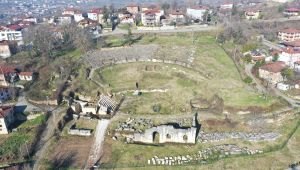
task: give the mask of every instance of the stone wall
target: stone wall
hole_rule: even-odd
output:
[[[144,133],[134,133],[133,141],[135,142],[150,143],[155,143],[154,138],[157,137],[158,143],[169,143],[167,142],[174,143],[189,143],[194,144],[196,141],[196,133],[197,129],[195,127],[187,128],[175,128],[174,126],[170,125],[163,125],[155,127],[154,127],[147,129],[146,129]]]
[[[50,105],[57,106],[58,104],[57,100],[36,100],[28,99],[28,101],[34,104],[43,105],[48,105],[49,104]]]
[[[72,135],[85,136],[91,136],[91,130],[87,129],[69,129],[68,134]]]

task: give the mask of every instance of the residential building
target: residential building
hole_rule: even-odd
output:
[[[14,108],[11,106],[0,106],[0,134],[8,134],[11,129],[13,124],[15,120],[14,113]]]
[[[158,26],[160,25],[160,21],[161,17],[162,16],[164,15],[164,11],[163,10],[155,9],[151,9],[149,10],[143,11],[141,17],[142,24],[145,26]]]
[[[300,31],[299,29],[289,28],[287,29],[285,29],[278,31],[278,39],[279,39],[285,42],[289,42],[294,41],[300,39]]]
[[[263,79],[264,79],[270,83],[270,84],[275,85],[279,82],[282,82],[284,79],[281,73],[281,72],[285,67],[285,66],[284,62],[278,61],[277,62],[269,63],[259,68],[259,77]]]
[[[126,6],[126,9],[129,13],[134,14],[138,14],[139,12],[139,5],[135,4],[130,4]]]
[[[282,13],[285,15],[290,16],[298,16],[300,12],[300,9],[299,8],[295,8],[294,7],[290,8],[284,9],[286,10]]]
[[[79,11],[78,9],[72,8],[66,8],[62,13],[62,15],[73,15]]]
[[[23,19],[23,21],[35,23],[36,25],[37,21],[38,23],[37,18],[30,16],[31,17],[27,17]]]
[[[0,102],[2,103],[8,100],[12,99],[13,95],[13,88],[7,87],[0,87]]]
[[[32,81],[34,78],[34,73],[32,72],[20,72],[19,74],[18,72],[19,79],[25,81]]]
[[[292,68],[294,68],[294,63],[298,61],[300,61],[300,49],[294,48],[284,48],[279,56],[278,61],[282,61],[283,62],[288,66]]]
[[[15,82],[17,79],[17,73],[16,68],[7,66],[0,66],[0,85],[3,86],[8,86],[9,84],[10,83]]]
[[[97,8],[90,10],[87,14],[89,19],[91,19],[99,22],[100,24],[104,22],[103,17],[103,12],[101,8]]]
[[[64,24],[68,24],[72,23],[72,22],[74,18],[74,16],[69,14],[65,14],[63,15],[58,17],[59,24],[63,25]]]
[[[74,15],[73,14],[74,18],[74,21],[77,22],[78,22],[84,19],[84,18],[81,11],[76,11]]]
[[[220,5],[220,10],[229,10],[233,9],[234,4],[229,2],[227,2]]]
[[[170,19],[177,23],[177,22],[181,22],[184,23],[186,21],[185,12],[180,10],[174,10],[176,11],[172,11],[169,15]]]
[[[20,26],[12,25],[13,26],[5,27],[1,27],[0,25],[0,41],[6,40],[7,41],[15,41],[19,44],[17,45],[21,45],[23,44],[23,40],[22,29]]]
[[[161,8],[159,6],[155,4],[147,5],[145,5],[145,4],[141,6],[141,11],[143,12],[149,10],[155,10],[155,9],[159,10]]]
[[[296,48],[300,49],[300,39],[290,42],[286,42],[282,43],[287,47],[292,48],[298,49]]]
[[[10,47],[8,41],[7,41],[3,40],[5,41],[0,41],[0,57],[5,58],[7,58],[11,56],[11,52]]]
[[[246,19],[250,20],[253,19],[259,19],[260,13],[262,11],[255,9],[249,9],[245,11],[245,15]]]
[[[127,11],[124,11],[120,13],[119,12],[118,17],[120,21],[120,24],[134,24],[135,20],[134,19],[134,15],[131,13]]]
[[[205,6],[193,6],[195,7],[187,8],[187,13],[186,11],[187,16],[191,17],[192,19],[197,20],[203,21],[203,17],[206,12],[209,12],[209,8]]]

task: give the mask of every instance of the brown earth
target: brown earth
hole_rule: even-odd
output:
[[[90,148],[93,142],[93,138],[91,137],[85,137],[72,136],[68,137],[64,137],[59,140],[56,145],[54,150],[50,153],[49,160],[54,166],[55,167],[60,167],[60,168],[64,167],[68,167],[77,168],[81,169],[85,167],[85,164],[88,157],[89,156]]]

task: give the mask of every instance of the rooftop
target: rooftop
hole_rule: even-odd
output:
[[[277,62],[269,63],[265,65],[260,68],[261,69],[271,72],[276,73],[281,72],[285,67],[285,66],[284,62],[278,61]]]
[[[12,106],[1,106],[0,109],[0,118],[5,118],[7,115],[8,117],[8,115],[13,108]]]
[[[288,33],[300,33],[300,30],[299,29],[291,28],[287,28],[285,29],[279,30],[279,32]]]

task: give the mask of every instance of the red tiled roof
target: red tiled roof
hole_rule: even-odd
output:
[[[174,10],[176,11],[173,11],[169,14],[174,15],[185,15],[185,13],[184,12],[179,10]]]
[[[277,62],[271,63],[269,63],[261,67],[261,69],[271,72],[276,73],[281,72],[285,67],[285,66],[284,62],[278,61]]]
[[[300,33],[300,30],[292,28],[288,28],[286,29],[281,30],[278,32],[289,33]]]
[[[16,68],[15,67],[5,66],[0,66],[0,74],[7,74],[12,73],[16,73]]]
[[[139,7],[139,5],[137,4],[130,4],[125,7]]]
[[[289,47],[285,48],[284,47],[283,52],[290,54],[300,54],[300,49],[294,48],[287,48]]]
[[[2,41],[0,41],[0,45],[9,45],[8,41],[4,40]]]
[[[92,10],[91,8],[90,13],[95,13],[99,14],[103,13],[103,12],[101,8],[95,8],[93,9]]]
[[[150,9],[145,11],[142,13],[149,14],[153,14],[160,13],[160,10],[156,9]]]
[[[200,6],[195,6],[191,7],[191,9],[200,10],[208,10],[210,8],[206,6],[198,5]]]
[[[13,25],[8,26],[9,29],[17,31],[22,29],[24,28],[19,25],[15,24]]]
[[[290,8],[285,9],[286,12],[300,12],[300,9],[292,7]]]
[[[32,76],[33,74],[33,72],[20,72],[19,75],[24,76]]]
[[[9,115],[7,114],[11,112],[10,111],[14,108],[11,106],[3,106],[1,107],[0,108],[0,118],[4,118]]]
[[[298,40],[297,40],[290,42],[284,42],[284,45],[294,47],[300,47],[300,39]]]

